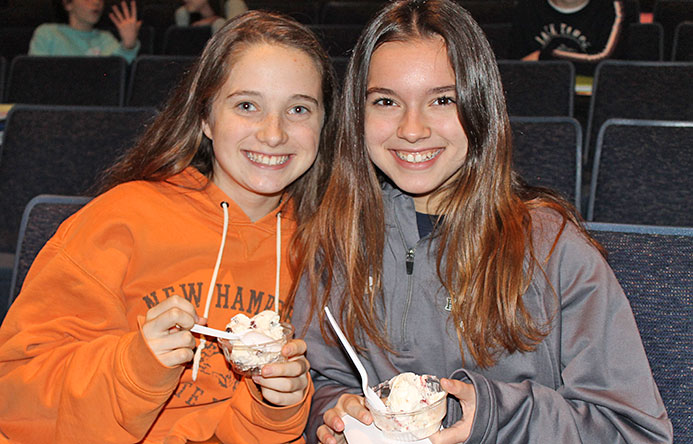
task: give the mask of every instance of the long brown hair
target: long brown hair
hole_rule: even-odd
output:
[[[101,185],[101,193],[121,183],[135,180],[164,181],[192,165],[208,178],[212,179],[214,154],[211,141],[203,133],[202,127],[203,121],[209,118],[213,102],[232,69],[234,59],[249,45],[260,43],[272,43],[302,50],[314,60],[320,72],[325,113],[318,152],[315,162],[307,172],[288,187],[287,191],[293,199],[299,223],[315,211],[320,198],[332,164],[332,152],[327,143],[333,130],[336,83],[333,68],[328,57],[315,36],[309,29],[290,18],[279,14],[259,11],[249,11],[229,21],[210,39],[198,60],[170,97],[162,110],[133,148],[126,153],[122,159],[109,169]]]
[[[368,157],[364,136],[364,114],[369,66],[373,52],[385,42],[413,40],[440,36],[445,40],[448,57],[455,72],[458,117],[469,139],[468,156],[454,181],[437,191],[443,198],[437,213],[445,216],[434,232],[438,237],[437,266],[439,278],[452,300],[451,316],[462,348],[463,342],[481,367],[493,365],[500,351],[529,351],[546,335],[545,326],[535,324],[522,300],[538,262],[533,256],[530,208],[541,206],[553,208],[564,217],[564,226],[568,221],[580,225],[573,207],[554,193],[529,187],[521,183],[512,170],[512,136],[499,74],[493,53],[481,29],[463,8],[449,0],[399,0],[386,5],[366,27],[356,45],[347,71],[343,95],[344,108],[340,121],[334,169],[318,214],[301,230],[299,239],[306,255],[302,264],[307,274],[313,312],[318,314],[323,335],[327,339],[322,308],[331,296],[339,298],[340,312],[350,341],[358,344],[363,332],[377,346],[393,351],[376,310],[377,303],[382,300],[381,282],[385,224],[381,192],[381,177]],[[343,285],[343,293],[332,295],[334,281]],[[523,269],[525,257],[529,253],[532,266]],[[367,285],[370,276],[374,285]]]

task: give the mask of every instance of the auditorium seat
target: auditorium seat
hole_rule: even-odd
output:
[[[673,427],[674,443],[688,444],[693,442],[693,320],[693,228],[651,227],[653,226],[588,223],[587,230],[607,249],[607,259],[630,302],[652,372]]]
[[[603,222],[674,226],[693,226],[693,150],[690,145],[693,140],[693,122],[616,119],[610,119],[601,128],[597,142],[593,165],[587,214],[587,220]]]
[[[10,103],[57,105],[110,106],[122,106],[124,102],[127,68],[127,62],[121,57],[115,56],[101,57],[79,56],[35,56],[21,55],[15,57],[10,66],[5,100]]]

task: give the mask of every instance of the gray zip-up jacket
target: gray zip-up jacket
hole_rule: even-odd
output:
[[[466,443],[672,443],[672,427],[652,375],[630,306],[610,267],[599,252],[569,223],[544,267],[546,278],[538,269],[522,301],[535,320],[550,326],[550,333],[531,353],[503,353],[493,367],[484,369],[477,367],[465,349],[466,365],[462,365],[458,341],[447,310],[448,301],[437,275],[435,261],[436,241],[419,237],[413,200],[399,191],[385,184],[383,192],[386,222],[386,243],[383,268],[384,308],[380,307],[390,341],[399,354],[388,354],[368,342],[362,358],[372,385],[406,371],[454,378],[474,384],[477,397],[476,413],[471,434]],[[340,347],[325,345],[314,316],[305,338],[316,390],[306,433],[309,442],[316,442],[316,429],[322,422],[322,413],[334,406],[341,393],[361,393],[359,376]],[[547,258],[561,223],[561,217],[549,210],[537,210],[532,213],[535,251],[538,258]],[[293,322],[299,333],[308,318],[308,298],[302,286],[295,303]],[[447,428],[461,418],[460,404],[450,395],[444,424]]]

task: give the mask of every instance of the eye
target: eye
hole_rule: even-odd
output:
[[[309,113],[310,111],[308,108],[302,105],[295,105],[290,109],[290,113],[293,114],[301,115]]]
[[[382,98],[375,99],[372,103],[374,104],[372,105],[387,107],[396,105],[395,104],[395,102],[391,99],[386,97],[382,97]]]
[[[447,96],[441,96],[443,97],[439,97],[434,100],[434,104],[444,106],[454,104],[456,103],[456,101],[453,97]]]
[[[245,101],[236,105],[237,108],[242,111],[249,112],[255,111],[257,110],[256,106],[253,103]]]

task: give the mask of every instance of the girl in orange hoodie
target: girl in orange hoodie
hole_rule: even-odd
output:
[[[293,276],[289,268],[289,246],[294,230],[312,214],[319,201],[332,156],[323,145],[332,126],[334,75],[328,58],[311,32],[294,21],[278,15],[252,11],[233,20],[213,36],[195,66],[138,143],[106,176],[102,193],[64,223],[38,256],[0,330],[0,436],[19,443],[186,443],[258,443],[301,442],[313,389],[303,340],[291,340],[281,349],[288,362],[265,365],[258,376],[241,377],[232,372],[216,344],[189,331],[197,322],[221,329],[239,312],[249,316],[276,306],[286,320],[290,314]]]

